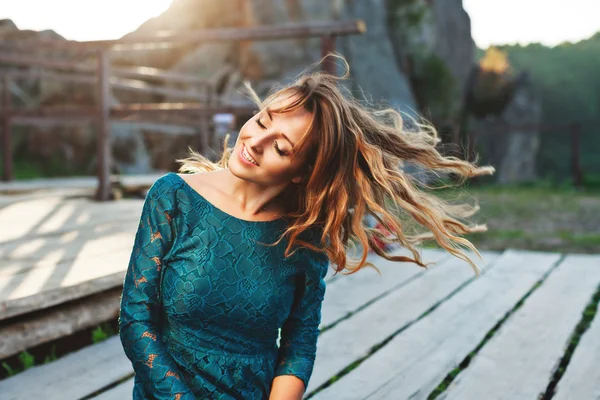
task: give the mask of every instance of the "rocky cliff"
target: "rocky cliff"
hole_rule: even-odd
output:
[[[453,90],[448,101],[455,103],[460,97],[473,61],[474,45],[470,30],[470,20],[462,6],[462,0],[224,0],[217,2],[210,0],[175,0],[170,8],[161,15],[148,21],[128,36],[151,35],[159,31],[179,32],[198,29],[233,27],[249,27],[261,25],[283,25],[290,22],[361,19],[366,22],[367,34],[338,38],[336,50],[346,57],[351,67],[352,81],[356,89],[360,88],[374,100],[384,99],[404,111],[418,110],[422,104],[418,104],[417,97],[423,97],[414,86],[415,82],[446,79]],[[118,63],[144,65],[187,72],[209,79],[228,81],[227,92],[221,93],[228,98],[235,97],[243,79],[249,79],[255,83],[259,92],[266,93],[274,81],[285,81],[292,78],[320,57],[320,40],[312,38],[262,42],[205,44],[197,46],[181,46],[167,50],[131,53],[115,56]],[[421,68],[422,60],[431,64],[431,59],[438,60],[442,70],[439,74],[433,69]],[[440,78],[428,74],[445,76]]]

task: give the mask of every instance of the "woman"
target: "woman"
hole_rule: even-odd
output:
[[[471,243],[457,235],[485,230],[485,226],[468,226],[453,217],[471,216],[477,208],[451,205],[418,189],[417,182],[397,168],[405,159],[436,171],[451,172],[462,177],[493,173],[493,167],[479,167],[452,157],[443,157],[434,149],[438,139],[432,127],[414,122],[412,130],[405,129],[400,114],[392,109],[376,111],[356,101],[337,82],[343,78],[316,73],[302,75],[296,82],[275,92],[262,103],[248,85],[260,111],[243,125],[233,148],[228,148],[226,136],[223,156],[217,164],[192,151],[178,172],[163,175],[149,188],[124,283],[119,322],[121,341],[135,371],[134,399],[301,399],[313,372],[328,262],[336,266],[336,272],[348,269],[351,274],[366,266],[375,266],[365,260],[370,249],[389,260],[413,262],[425,268],[414,245],[432,237],[445,249],[469,263],[478,272],[472,261],[452,244],[462,244],[479,254]],[[429,234],[406,235],[401,228],[400,209],[427,230]],[[386,254],[376,241],[393,242],[410,249],[415,258]],[[345,250],[349,240],[365,249],[356,264],[347,263]],[[372,229],[361,223],[366,215],[373,215],[392,237],[386,239],[381,229]]]

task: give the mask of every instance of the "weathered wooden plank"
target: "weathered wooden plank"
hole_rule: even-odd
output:
[[[45,311],[43,315],[29,314],[21,318],[12,320],[0,326],[0,336],[2,340],[0,344],[0,359],[17,354],[21,351],[74,333],[118,317],[122,286],[117,288],[62,305]]]
[[[121,79],[113,77],[110,82],[112,88],[135,92],[139,92],[167,96],[174,98],[178,98],[205,102],[209,100],[209,95],[197,89],[192,89],[184,90],[150,84],[144,81],[131,79]]]
[[[94,76],[89,72],[96,72],[96,65],[86,62],[77,64],[71,63],[58,62],[58,64],[52,64],[54,60],[45,60],[37,58],[28,58],[34,62],[51,62],[50,67],[58,66],[61,67],[73,67],[73,70],[84,73],[66,72],[56,72],[45,70],[18,70],[6,68],[0,68],[0,77],[6,76],[12,78],[29,78],[40,77],[53,79],[59,81],[73,81],[83,83],[95,83]],[[204,86],[209,85],[209,80],[203,79],[197,76],[189,74],[184,74],[179,72],[159,69],[151,67],[137,66],[132,66],[128,67],[111,67],[112,75],[127,78],[146,80],[157,80],[175,83],[183,83]],[[16,55],[9,56],[8,60],[15,60],[19,62],[24,61],[19,58],[14,58]]]
[[[130,362],[125,355],[118,336],[114,336],[104,341],[66,355],[51,363],[33,367],[13,377],[0,381],[0,397],[4,400],[43,399],[47,400],[62,399],[79,399],[89,395],[100,389],[128,376],[133,373]],[[119,397],[119,399],[131,398],[131,392],[126,396]]]
[[[121,400],[128,399],[132,397],[133,388],[134,384],[134,378],[131,378],[110,389],[96,396],[90,398],[90,400]]]
[[[128,67],[113,67],[112,71],[115,76],[119,76],[127,78],[160,80],[162,81],[174,83],[184,83],[202,86],[210,85],[210,81],[191,74],[185,74],[180,72],[160,69],[144,66],[130,66]]]
[[[189,114],[193,113],[196,116],[211,116],[218,113],[225,113],[237,115],[250,115],[257,109],[256,105],[249,102],[230,103],[225,104],[212,104],[190,103],[142,103],[118,105],[111,107],[111,117],[118,118],[125,118],[134,115],[142,116],[149,115],[156,115],[157,112],[163,113],[178,113]]]
[[[33,235],[26,239],[0,244],[0,276],[5,276],[23,272],[47,263],[47,255],[54,253],[60,248],[61,252],[60,257],[50,257],[50,266],[77,258],[84,258],[101,255],[111,251],[121,250],[131,246],[138,222],[134,219],[126,219],[93,226],[85,226],[73,231],[55,235],[43,235],[39,236]]]
[[[67,189],[93,189],[97,183],[97,177],[72,177],[70,178],[56,178],[19,180],[8,182],[0,182],[0,193],[16,193],[33,191],[38,190],[49,190],[58,188]]]
[[[197,89],[184,90],[150,84],[144,80],[134,79],[121,79],[113,76],[109,78],[109,83],[112,88],[130,91],[143,92],[189,99],[193,99],[199,101],[207,101],[207,95]],[[68,82],[74,82],[84,84],[95,84],[97,80],[94,76],[81,74],[55,72],[51,72],[42,70],[38,71],[34,71],[30,70],[26,71],[8,71],[4,73],[0,70],[0,76],[4,75],[3,78],[26,77],[24,78],[42,77],[59,81]],[[148,76],[165,79],[171,79],[160,76],[150,74],[138,73],[133,69],[130,68],[120,69],[120,75],[125,75],[137,78],[143,78]],[[199,78],[192,76],[183,76],[175,80],[190,80],[195,81]]]
[[[598,361],[600,354],[600,304],[597,309],[594,319],[589,329],[585,332],[576,348],[564,375],[558,383],[554,400],[588,399],[600,399],[600,369],[598,366]]]
[[[109,253],[101,257],[85,259],[77,259],[45,268],[41,268],[25,273],[0,277],[0,307],[4,308],[11,301],[29,296],[40,294],[44,292],[56,289],[62,289],[117,273],[123,273],[126,269],[130,257],[131,249],[125,249],[118,252]]]
[[[453,367],[457,365],[483,338],[486,334],[559,259],[559,254],[508,250],[494,262],[494,266],[423,318],[395,337],[349,373],[313,397],[318,400],[329,399],[425,399]],[[355,341],[359,342],[363,338],[356,336]]]
[[[583,310],[595,291],[600,281],[600,255],[568,255],[540,287],[525,302],[522,307],[503,324],[495,335],[482,349],[469,367],[458,376],[445,393],[444,399],[533,399],[544,393],[554,368],[560,360],[571,334],[581,317]],[[579,399],[591,398],[575,396],[569,398]],[[599,354],[595,353],[596,362]]]
[[[0,109],[0,116],[8,116],[12,118],[21,118],[21,120],[28,117],[33,117],[37,118],[42,117],[55,117],[72,118],[93,117],[95,112],[93,107],[89,106],[65,105],[60,106],[47,106],[31,109],[18,108],[6,109]]]
[[[30,241],[36,237],[44,235],[56,235],[76,231],[87,228],[96,229],[100,232],[108,226],[114,226],[117,221],[130,221],[139,219],[143,201],[126,199],[117,202],[101,203],[92,202],[86,199],[80,199],[66,200],[60,197],[52,197],[48,198],[41,198],[10,204],[0,210],[0,226],[11,228],[0,230],[0,247],[12,246],[14,241]]]
[[[6,319],[55,306],[64,303],[89,296],[97,293],[117,287],[121,287],[123,283],[125,271],[111,274],[94,279],[87,280],[79,284],[40,291],[32,295],[0,301],[0,322]]]
[[[91,68],[81,67],[79,61],[67,60],[44,59],[39,57],[20,54],[3,52],[0,55],[0,63],[13,65],[28,66],[26,67],[36,66],[59,69],[80,70],[89,71]]]
[[[9,205],[23,201],[29,201],[34,199],[47,198],[60,197],[64,199],[68,197],[85,197],[92,193],[90,189],[78,189],[76,188],[72,189],[64,188],[66,189],[58,188],[35,189],[28,191],[16,191],[11,194],[6,194],[11,191],[6,191],[2,188],[3,184],[9,184],[14,182],[0,182],[0,209]]]
[[[365,268],[352,275],[342,276],[339,272],[335,280],[335,285],[328,285],[322,309],[321,327],[326,327],[345,317],[380,296],[420,274],[425,273],[424,269],[413,263],[401,263],[388,261],[375,255],[370,255],[368,260],[374,263],[381,271],[381,276],[372,268]],[[422,257],[426,263],[431,262],[440,262],[450,257],[449,253],[431,249],[421,249]],[[396,255],[407,255],[411,254],[405,249],[400,249],[392,253]]]
[[[369,350],[419,318],[425,312],[440,302],[475,276],[471,267],[462,260],[451,256],[435,266],[431,266],[429,271],[388,294],[331,329],[324,332],[319,338],[316,362],[313,374],[307,390],[309,394],[353,362],[367,355]],[[500,255],[494,252],[481,252],[485,262],[477,262],[482,271],[486,271]],[[359,293],[361,289],[359,283],[354,289],[354,293]],[[389,280],[385,273],[382,279]]]
[[[57,178],[44,178],[23,180],[7,182],[0,182],[0,193],[12,193],[25,192],[37,190],[50,190],[58,188],[67,189],[95,189],[97,184],[97,177],[93,176],[83,176],[81,177]],[[119,180],[125,187],[128,187],[128,182],[135,182],[136,185],[141,182],[148,187],[157,179],[163,175],[167,171],[151,174],[129,175],[111,175],[111,181]]]

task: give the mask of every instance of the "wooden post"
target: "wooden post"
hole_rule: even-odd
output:
[[[206,113],[200,113],[198,127],[198,133],[195,142],[195,146],[197,147],[197,151],[204,156],[209,157],[210,149],[210,143],[208,135],[208,128],[207,117]],[[208,83],[205,83],[204,87],[207,101],[209,97],[210,88]],[[207,102],[203,105],[208,106],[211,104]]]
[[[3,181],[10,181],[14,179],[13,172],[12,147],[11,121],[9,112],[11,108],[10,80],[8,76],[3,76],[2,81],[2,102],[5,113],[4,117],[2,120],[2,140],[3,172],[2,177]]]
[[[473,161],[475,160],[476,138],[477,136],[474,130],[470,130],[469,132],[468,143],[468,156],[467,160],[469,161]]]
[[[218,144],[214,129],[212,129],[213,121],[214,114],[206,114],[204,125],[207,132],[209,145],[212,155],[211,157],[215,162],[217,159],[219,144]],[[207,104],[211,109],[214,104],[213,103],[212,89],[211,84],[207,83],[206,85],[207,89]]]
[[[582,180],[583,180],[581,167],[580,162],[580,143],[581,123],[574,123],[571,127],[571,151],[572,173],[573,182],[576,188],[581,188],[583,184]]]
[[[322,58],[335,51],[335,35],[326,35],[321,37],[321,56]],[[322,71],[331,75],[335,75],[336,71],[336,65],[334,61],[331,57],[326,58],[328,59],[323,60],[322,67]]]
[[[98,70],[97,105],[98,109],[97,134],[97,164],[98,186],[96,193],[96,199],[100,201],[106,201],[111,199],[110,165],[111,163],[110,138],[110,124],[109,120],[110,108],[110,86],[109,82],[110,72],[110,55],[108,50],[102,50],[98,52],[98,62],[97,66]]]

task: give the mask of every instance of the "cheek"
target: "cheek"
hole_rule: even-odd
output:
[[[248,120],[240,129],[238,133],[238,137],[248,135],[246,134],[251,133],[251,126],[250,124],[251,120]]]
[[[290,163],[288,159],[282,159],[279,155],[275,154],[269,154],[268,158],[263,160],[263,164],[260,165],[265,174],[272,176],[275,176],[281,179],[286,180],[293,175],[294,169]]]

